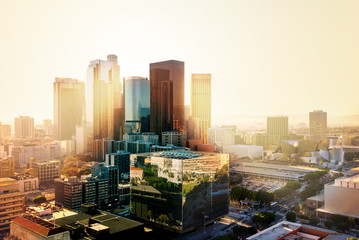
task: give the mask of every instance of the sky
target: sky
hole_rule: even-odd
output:
[[[265,0],[259,1],[223,0],[219,1],[199,0],[142,0],[63,1],[47,0],[0,0],[0,122],[12,122],[17,115],[29,115],[34,117],[36,123],[53,116],[53,82],[56,77],[70,77],[86,81],[86,68],[92,59],[105,59],[108,54],[118,54],[121,78],[127,76],[149,76],[149,63],[172,59],[185,61],[186,104],[190,104],[189,91],[191,73],[212,73],[212,117],[216,119],[230,118],[234,116],[307,114],[311,110],[320,109],[328,112],[328,118],[332,115],[359,115],[358,89],[359,84],[359,1],[303,0]]]

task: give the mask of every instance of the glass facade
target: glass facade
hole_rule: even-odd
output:
[[[119,66],[117,63],[117,55],[108,55],[106,60],[92,60],[87,70],[86,91],[86,119],[88,126],[88,132],[90,139],[113,138],[115,137],[115,126],[117,126],[121,119],[115,119],[115,117],[119,117],[122,115],[117,110],[121,108],[122,84],[119,77]]]
[[[169,151],[167,152],[160,152],[131,155],[131,200],[130,209],[132,214],[156,225],[160,225],[164,228],[177,232],[187,232],[198,226],[228,213],[229,202],[228,169],[228,154],[191,152],[189,151]]]
[[[137,132],[149,132],[150,128],[150,119],[149,121],[150,113],[150,82],[146,78],[138,77],[126,77],[124,83],[125,81],[125,118],[126,122],[125,129],[126,127],[125,133]]]

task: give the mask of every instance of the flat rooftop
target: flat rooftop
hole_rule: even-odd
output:
[[[275,240],[280,238],[284,236],[301,227],[301,224],[294,223],[286,221],[282,221],[282,222],[276,224],[271,227],[264,230],[252,236],[247,238],[247,240]]]

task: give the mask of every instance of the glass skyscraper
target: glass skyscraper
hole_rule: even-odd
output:
[[[119,138],[120,131],[117,127],[122,123],[122,119],[116,119],[124,115],[119,113],[121,108],[123,108],[122,95],[122,84],[119,77],[119,66],[117,63],[117,55],[108,55],[106,60],[92,60],[87,71],[86,94],[86,120],[89,127],[88,132],[90,139],[95,139],[108,138],[115,139]]]
[[[170,60],[166,61],[152,63],[150,65],[150,81],[154,80],[151,74],[151,70],[159,69],[168,70],[169,74],[168,78],[163,80],[168,80],[172,82],[173,86],[173,95],[171,98],[173,99],[172,106],[172,111],[173,116],[171,118],[173,122],[172,124],[172,129],[166,129],[169,130],[185,130],[185,100],[184,102],[185,94],[184,68],[184,62],[175,60]],[[151,92],[152,90],[152,82],[151,84]],[[152,102],[152,96],[151,100]],[[152,118],[152,113],[151,116]],[[152,95],[152,91],[151,94]]]
[[[206,222],[227,214],[229,205],[228,164],[228,154],[209,153],[182,151],[168,151],[166,152],[157,152],[131,155],[130,181],[131,187],[130,207],[131,213],[153,225],[159,225],[166,229],[181,233],[190,231],[197,226],[202,225]]]
[[[125,109],[125,123],[126,133],[139,132],[150,132],[150,82],[147,78],[139,77],[125,77],[124,80]]]
[[[66,140],[70,139],[76,135],[76,126],[82,123],[85,119],[85,82],[80,82],[76,79],[68,78],[56,78],[53,84],[54,92],[54,122],[55,138],[59,140]]]

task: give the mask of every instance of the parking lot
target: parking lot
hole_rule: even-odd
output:
[[[240,185],[252,191],[257,191],[262,190],[270,192],[274,192],[274,191],[283,187],[284,187],[287,182],[288,181],[283,181],[279,180],[264,178],[252,176],[247,176],[249,177],[244,177],[242,182]]]

